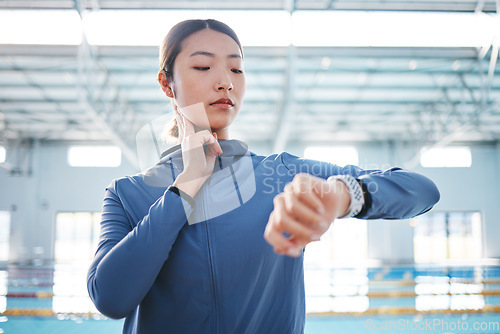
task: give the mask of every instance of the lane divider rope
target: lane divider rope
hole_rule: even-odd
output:
[[[412,307],[383,307],[373,308],[360,312],[336,312],[332,311],[326,312],[311,312],[307,313],[307,316],[354,316],[377,315],[391,315],[414,314],[449,314],[482,313],[500,313],[500,306],[487,305],[480,309],[446,309],[424,310],[418,310]],[[44,317],[67,316],[73,316],[93,318],[98,317],[106,318],[99,313],[87,312],[55,312],[51,309],[34,309],[14,308],[12,309],[8,309],[1,313],[2,316],[39,316]]]
[[[346,295],[344,294],[340,295],[336,295],[332,294],[328,297],[355,297],[386,298],[408,297],[431,296],[458,296],[475,295],[492,296],[496,296],[500,295],[500,289],[498,290],[487,290],[476,292],[456,292],[431,293],[433,292],[425,293],[417,293],[413,291],[371,291],[364,294],[352,294]],[[54,293],[48,292],[33,292],[31,293],[9,293],[5,295],[0,295],[0,297],[15,298],[28,298],[49,299],[54,297]]]

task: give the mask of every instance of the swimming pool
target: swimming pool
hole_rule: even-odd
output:
[[[305,275],[308,313],[305,332],[309,334],[336,333],[496,333],[500,333],[500,266],[386,266],[382,267],[332,268],[307,268]],[[124,320],[110,320],[99,314],[88,297],[85,283],[88,264],[61,264],[42,266],[0,266],[0,333],[18,334],[33,333],[67,334],[88,333],[120,333]]]

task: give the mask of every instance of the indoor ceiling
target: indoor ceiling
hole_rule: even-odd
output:
[[[294,145],[325,142],[338,143],[406,141],[421,146],[458,141],[462,142],[495,141],[500,140],[500,77],[494,74],[499,70],[497,47],[478,48],[436,47],[250,47],[245,47],[245,69],[247,77],[247,91],[244,105],[231,133],[235,137],[279,151]],[[149,46],[90,46],[83,45],[0,45],[0,144],[23,139],[110,143],[114,143],[133,153],[138,132],[171,112],[171,105],[157,84],[158,47]],[[54,0],[50,1],[0,1],[0,9],[74,9],[80,12],[110,9],[203,9],[210,8],[243,9],[387,10],[471,12],[496,12],[495,1],[352,1],[348,0],[244,1],[149,1],[99,0],[77,1]]]

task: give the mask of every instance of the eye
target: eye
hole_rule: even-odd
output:
[[[196,66],[198,67],[193,67],[194,69],[202,71],[205,71],[210,69],[210,67]]]
[[[243,72],[243,71],[238,69],[233,69],[231,70],[233,73],[242,74]]]

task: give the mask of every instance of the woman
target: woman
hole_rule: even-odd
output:
[[[245,143],[229,137],[228,129],[241,108],[245,91],[242,48],[235,33],[223,23],[213,20],[191,20],[182,22],[173,27],[162,44],[158,80],[163,91],[173,102],[176,118],[172,133],[178,136],[180,144],[167,151],[158,164],[144,173],[116,180],[107,188],[103,208],[100,243],[88,275],[89,294],[96,306],[103,314],[112,318],[125,318],[124,333],[303,333],[305,318],[305,303],[303,273],[303,249],[309,242],[318,240],[336,218],[351,216],[362,218],[409,218],[428,211],[439,199],[439,193],[432,181],[421,175],[395,168],[386,171],[364,170],[354,166],[341,167],[318,161],[302,159],[287,153],[260,156],[247,149]]]

